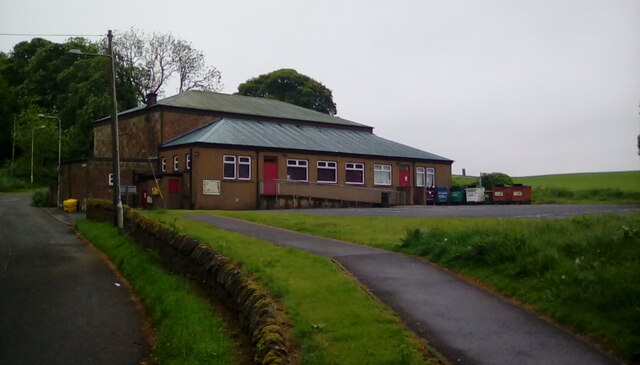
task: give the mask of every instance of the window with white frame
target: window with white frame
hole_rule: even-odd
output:
[[[433,168],[427,168],[426,171],[426,186],[429,187],[435,187],[436,182],[435,175],[435,169]]]
[[[345,180],[346,184],[364,184],[364,163],[359,163],[349,162],[345,164]]]
[[[177,155],[174,155],[173,158],[173,169],[174,171],[178,171],[179,167],[179,159]]]
[[[236,156],[232,155],[224,155],[223,158],[223,178],[226,179],[236,179]]]
[[[287,179],[294,181],[308,181],[308,161],[299,159],[287,159]]]
[[[162,158],[161,161],[161,170],[162,172],[166,172],[167,166],[167,160],[166,158]]]
[[[114,184],[114,175],[113,173],[109,173],[108,176],[108,186],[113,186]]]
[[[388,186],[392,185],[391,165],[374,164],[374,185],[381,185]]]
[[[425,171],[425,167],[416,167],[416,186],[419,187],[424,187],[425,185],[426,180]]]
[[[223,155],[223,178],[229,180],[235,179],[240,180],[251,180],[251,157],[247,156]]]
[[[185,157],[185,168],[186,170],[190,170],[191,168],[191,154],[186,154]]]
[[[241,180],[250,180],[251,178],[251,157],[247,156],[238,156],[238,179]]]
[[[337,163],[333,161],[317,161],[317,182],[322,183],[337,183]]]

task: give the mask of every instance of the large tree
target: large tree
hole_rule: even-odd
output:
[[[115,34],[114,41],[114,47],[119,63],[124,67],[124,74],[137,89],[139,102],[146,103],[147,94],[152,93],[162,95],[170,79],[177,78],[179,93],[192,89],[197,89],[211,91],[218,91],[222,89],[221,74],[215,67],[206,64],[203,53],[193,47],[191,43],[177,38],[170,34],[153,33],[147,36],[143,31],[132,28],[124,32]]]
[[[251,79],[239,85],[237,94],[251,96],[262,97],[280,100],[285,102],[332,115],[337,113],[336,105],[333,100],[331,90],[326,87],[321,83],[292,69],[281,69]]]
[[[94,43],[82,38],[72,38],[63,43],[56,43],[35,37],[30,41],[17,43],[9,54],[0,53],[0,147],[0,164],[11,159],[14,125],[16,130],[16,157],[18,174],[25,175],[24,158],[30,158],[30,149],[24,150],[26,141],[30,141],[32,126],[47,122],[47,131],[38,129],[35,137],[49,136],[51,127],[57,131],[57,122],[36,117],[40,113],[61,118],[62,123],[63,155],[64,160],[89,157],[92,149],[92,128],[94,120],[111,115],[110,79],[111,71],[109,59],[105,57],[77,57],[68,52],[72,49],[79,49],[84,53],[106,54],[106,41]],[[118,107],[120,111],[132,108],[145,101],[148,92],[162,93],[171,77],[177,77],[180,92],[195,88],[214,90],[221,88],[219,72],[214,67],[205,65],[203,54],[187,42],[168,35],[154,34],[147,38],[143,32],[131,30],[119,36],[116,32],[116,83]],[[53,133],[49,139],[57,148],[57,133]],[[52,161],[44,159],[42,164],[48,164]],[[50,168],[47,173],[39,176],[50,176]]]

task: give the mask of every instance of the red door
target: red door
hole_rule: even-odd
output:
[[[402,187],[406,187],[410,185],[410,176],[409,172],[410,168],[408,165],[400,165],[399,168],[399,179],[400,177],[399,186]]]
[[[265,158],[264,162],[263,173],[263,182],[264,184],[263,195],[277,195],[277,184],[276,180],[278,177],[278,165],[276,159],[271,159]]]

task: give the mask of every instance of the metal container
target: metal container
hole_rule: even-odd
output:
[[[513,192],[513,187],[509,186],[493,186],[493,195],[492,199],[494,204],[510,204],[512,200]]]
[[[485,202],[485,188],[483,187],[478,187],[474,188],[467,188],[465,189],[466,195],[466,200],[468,204],[481,204]]]
[[[439,204],[448,204],[449,200],[449,188],[445,187],[437,187],[436,192],[436,203]]]

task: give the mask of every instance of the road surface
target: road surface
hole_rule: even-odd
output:
[[[131,299],[131,294],[101,257],[97,250],[75,236],[69,226],[54,218],[47,209],[29,207],[31,196],[26,194],[0,194],[0,363],[4,365],[43,364],[91,364],[102,365],[139,364],[149,354],[148,346],[142,330],[142,319]]]

